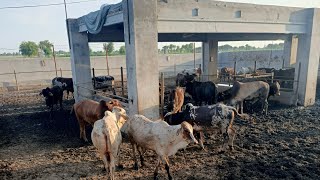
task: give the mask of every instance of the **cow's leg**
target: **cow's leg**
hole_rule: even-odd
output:
[[[168,157],[163,157],[163,158],[165,162],[165,168],[167,172],[168,175],[168,179],[171,180],[173,179],[170,173],[169,162]]]
[[[107,172],[108,174],[109,166],[109,162],[108,161],[110,158],[108,153],[102,153],[101,155],[104,165],[104,170],[108,171]]]
[[[132,143],[133,154],[132,155],[133,158],[135,163],[134,164],[134,169],[137,170],[139,169],[137,160],[135,155],[136,153],[137,145],[134,143]]]
[[[141,166],[145,166],[143,155],[144,153],[142,148],[140,147],[136,148],[138,149],[138,151],[140,158]]]
[[[229,138],[227,133],[228,129],[227,129],[228,127],[226,126],[228,126],[225,121],[222,121],[220,125],[221,126],[220,129],[221,134],[222,132],[223,138],[223,145],[222,152],[225,152],[226,151],[227,143]]]
[[[117,165],[118,163],[117,168],[119,170],[120,170],[124,169],[123,165],[121,163],[121,158],[120,153],[121,155],[120,150],[121,152],[120,144],[118,149],[117,156],[116,160],[117,158]]]
[[[110,179],[113,180],[114,180],[115,165],[115,157],[111,154],[110,153],[109,167],[109,171]]]
[[[80,132],[80,139],[82,139],[86,142],[88,142],[88,139],[86,137],[86,130],[85,132],[86,125],[84,121],[82,119],[81,122],[79,120]]]
[[[193,126],[194,131],[195,131],[199,132],[200,136],[200,138],[199,143],[202,149],[205,150],[203,143],[204,143],[204,137],[203,130],[200,126],[196,125]]]
[[[240,104],[240,109],[242,115],[243,113],[243,101],[241,101]]]
[[[235,140],[236,130],[232,127],[228,127],[227,134],[228,132],[228,145],[231,151],[232,150],[234,149],[233,144],[234,138]]]
[[[158,171],[161,164],[161,158],[162,157],[158,156],[158,160],[155,171],[154,172],[154,180],[158,180]]]
[[[264,106],[265,112],[266,117],[267,116],[268,110],[268,102],[266,98],[264,105],[265,103],[265,108]]]

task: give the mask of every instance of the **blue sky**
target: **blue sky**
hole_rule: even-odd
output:
[[[38,42],[46,39],[54,43],[57,49],[68,50],[67,39],[67,35],[65,23],[64,5],[32,8],[12,9],[1,9],[3,7],[14,6],[35,5],[57,3],[63,3],[63,0],[0,0],[0,11],[1,22],[0,31],[1,36],[0,47],[0,53],[7,51],[18,51],[19,44],[23,41],[33,41]],[[77,4],[67,4],[68,18],[76,18],[92,11],[98,10],[102,4],[108,3],[109,4],[120,2],[120,0],[97,0],[95,1],[85,2]],[[239,2],[261,4],[302,7],[316,7],[320,8],[320,0],[222,0],[220,1]],[[91,44],[91,47],[96,50],[102,48],[101,44]],[[262,46],[266,43],[255,42],[251,42],[252,45]],[[240,45],[248,42],[238,42],[233,45]],[[82,1],[84,0],[67,0],[67,2]],[[160,46],[164,45],[166,43],[161,43]]]

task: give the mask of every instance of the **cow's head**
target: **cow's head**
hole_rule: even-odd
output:
[[[116,106],[114,107],[113,108],[112,113],[114,113],[116,117],[117,123],[120,129],[121,129],[121,128],[126,121],[127,120],[129,119],[128,115],[127,115],[125,110],[122,107]]]
[[[49,97],[53,97],[53,93],[51,91],[49,87],[45,88],[47,89],[42,89],[42,90],[39,95],[42,95],[47,98]]]
[[[275,95],[280,96],[280,83],[277,81],[276,80],[273,84],[275,89]]]
[[[122,107],[122,106],[119,100],[115,99],[110,100],[107,104],[108,110],[111,111],[112,111],[113,107],[118,106],[118,107]]]
[[[195,138],[193,134],[193,130],[192,126],[187,122],[185,121],[181,123],[181,127],[179,131],[178,130],[178,135],[181,135],[183,139],[189,143],[195,142],[194,143],[198,144],[198,142]]]

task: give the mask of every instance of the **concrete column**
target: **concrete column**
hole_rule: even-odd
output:
[[[72,75],[74,87],[74,93],[75,101],[77,102],[83,99],[87,98],[92,99],[93,92],[88,89],[93,89],[91,77],[91,71],[89,51],[88,40],[88,36],[86,32],[82,33],[77,32],[79,29],[77,19],[68,19],[68,32],[70,43],[71,63]]]
[[[210,40],[207,41],[202,43],[202,56],[203,76],[203,81],[216,81],[217,79],[217,71],[218,53],[218,41]]]
[[[125,44],[126,48],[127,85],[128,89],[128,98],[133,101],[129,101],[129,114],[142,114],[151,119],[159,119],[159,83],[158,58],[158,49],[157,45],[158,41],[157,18],[157,0],[123,0]]]
[[[297,55],[298,41],[298,37],[295,35],[289,35],[287,39],[285,40],[284,45],[284,68],[293,67],[295,67]]]
[[[295,79],[298,80],[298,92],[297,90],[298,99],[298,103],[305,106],[313,105],[315,102],[316,88],[317,82],[317,78],[319,63],[320,51],[320,9],[306,9],[308,15],[306,19],[306,27],[307,31],[306,34],[298,35],[299,40],[298,47],[297,59],[296,68]],[[299,63],[301,63],[300,78],[298,79],[298,71]]]

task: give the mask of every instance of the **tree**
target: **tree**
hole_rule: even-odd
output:
[[[53,52],[52,51],[52,46],[54,45],[47,40],[43,40],[45,41],[40,41],[39,44],[39,48],[43,51],[45,56],[48,57],[50,57],[51,56]]]
[[[119,49],[119,54],[124,55],[126,52],[125,46],[121,46]]]
[[[114,43],[112,42],[108,43],[104,43],[103,45],[103,48],[106,53],[107,50],[108,55],[111,55],[113,53],[114,49]]]
[[[27,57],[36,56],[38,53],[38,46],[35,42],[29,41],[25,42],[27,41],[24,41],[20,44],[19,49],[19,50],[23,56],[29,56]]]

